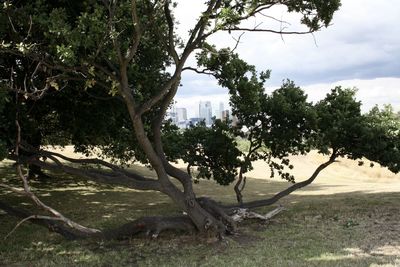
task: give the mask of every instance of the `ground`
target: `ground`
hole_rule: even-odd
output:
[[[224,241],[216,243],[202,237],[173,233],[162,233],[157,240],[145,237],[123,241],[66,241],[59,236],[26,222],[4,241],[3,239],[19,221],[0,212],[0,266],[400,266],[400,175],[394,175],[381,167],[370,168],[349,160],[343,159],[324,171],[312,185],[295,193],[279,202],[287,209],[266,224],[256,221],[248,221],[240,225],[238,236],[227,236]],[[84,225],[101,228],[116,226],[141,216],[178,213],[176,207],[170,203],[168,198],[159,193],[128,190],[121,187],[113,188],[84,181],[76,177],[53,174],[53,178],[36,190],[43,200]],[[266,197],[288,186],[288,183],[269,179],[268,169],[257,161],[255,170],[249,174],[252,178],[248,181],[244,196],[248,200]],[[231,203],[235,201],[232,187],[216,187],[212,181],[202,181],[195,188],[198,195],[210,196],[224,203]],[[293,158],[297,180],[305,179],[324,158],[314,152],[310,156]],[[29,201],[0,190],[0,198],[11,203],[17,203],[26,208],[31,205]],[[11,179],[18,182],[9,163],[3,161],[0,165],[0,180]],[[152,176],[150,171],[140,166],[134,166],[138,170]],[[268,207],[257,211],[266,212],[275,207]],[[34,188],[40,187],[38,183],[32,183]]]

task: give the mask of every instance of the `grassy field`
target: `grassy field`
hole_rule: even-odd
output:
[[[247,221],[240,226],[238,235],[227,237],[223,242],[211,243],[202,237],[171,233],[163,233],[155,240],[145,237],[122,241],[112,241],[102,242],[90,240],[78,241],[67,241],[59,236],[37,226],[27,223],[18,228],[8,239],[3,239],[19,221],[0,212],[0,266],[400,266],[400,178],[379,168],[373,169],[356,168],[357,164],[349,161],[342,161],[325,172],[316,183],[284,199],[280,203],[287,209],[267,224],[256,221]],[[43,200],[61,211],[66,215],[87,226],[102,228],[116,226],[141,216],[178,213],[176,207],[170,203],[168,198],[159,193],[138,191],[104,186],[84,181],[78,178],[59,174],[52,174],[53,178],[42,184],[33,182],[32,185]],[[252,174],[256,179],[249,179],[245,194],[247,200],[266,197],[288,186],[285,182],[268,179],[261,162]],[[224,203],[234,202],[232,187],[215,187],[212,181],[202,181],[196,187],[196,194],[210,196]],[[305,178],[315,164],[323,160],[316,155],[312,155],[306,158],[293,158],[294,163],[306,166],[298,172],[299,180]],[[0,191],[1,199],[18,206],[27,208],[32,205],[29,200],[15,196],[5,191]],[[0,166],[0,180],[10,180],[17,185],[17,180],[10,165],[4,162]],[[148,175],[153,174],[142,167],[134,167]],[[274,207],[257,210],[264,213]]]

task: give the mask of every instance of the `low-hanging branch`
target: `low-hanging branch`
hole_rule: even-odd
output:
[[[325,162],[318,166],[311,176],[306,180],[295,184],[267,199],[252,201],[240,204],[227,206],[227,208],[242,208],[251,209],[259,207],[268,206],[274,204],[282,198],[288,195],[297,190],[309,185],[316,179],[320,172],[330,165],[336,161],[337,155],[334,151],[330,156],[329,160]]]
[[[16,134],[15,147],[14,154],[17,159],[16,164],[16,172],[18,177],[22,182],[23,190],[16,190],[15,188],[9,187],[12,191],[22,195],[26,196],[32,200],[38,207],[51,215],[52,216],[31,215],[25,218],[17,224],[14,228],[7,236],[11,234],[16,228],[24,222],[31,219],[41,219],[59,221],[67,225],[71,228],[75,230],[88,235],[93,234],[100,232],[99,230],[93,228],[89,228],[77,223],[74,221],[68,218],[58,211],[50,206],[41,201],[31,189],[27,177],[23,173],[20,160],[19,161],[21,138],[21,127],[19,121],[20,105],[18,97],[16,99],[16,104],[17,108],[15,114],[15,125],[17,130]]]
[[[137,189],[142,190],[160,190],[160,185],[158,181],[153,179],[149,179],[141,176],[137,174],[129,173],[129,174],[117,171],[108,172],[104,170],[98,169],[85,169],[73,167],[64,164],[53,156],[48,156],[48,159],[52,160],[54,163],[49,163],[45,161],[32,157],[24,159],[26,163],[35,165],[47,170],[56,171],[62,171],[69,174],[84,177],[90,180],[97,182],[115,185],[125,186],[129,188]]]

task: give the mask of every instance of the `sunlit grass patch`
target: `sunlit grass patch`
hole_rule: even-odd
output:
[[[145,237],[122,241],[115,240],[106,242],[91,240],[68,241],[59,236],[29,222],[23,224],[8,239],[0,241],[0,263],[7,266],[297,266],[394,266],[399,265],[400,227],[400,211],[398,205],[400,198],[399,193],[383,193],[371,194],[363,191],[339,194],[319,195],[295,194],[283,199],[280,203],[284,205],[286,210],[266,224],[256,221],[247,221],[240,225],[238,236],[227,236],[223,242],[208,243],[207,239],[197,236],[168,232],[162,233],[157,240]],[[166,195],[156,192],[141,192],[121,187],[109,187],[62,174],[54,174],[51,179],[43,183],[32,181],[33,188],[44,201],[78,222],[87,226],[101,228],[114,227],[143,216],[176,214],[181,213]],[[257,199],[269,196],[286,187],[286,183],[251,178],[246,186],[245,199]],[[235,202],[231,187],[216,186],[213,181],[202,181],[194,187],[198,195],[206,195],[225,203]],[[32,207],[31,202],[27,199],[0,191],[1,199],[11,204],[27,209]],[[18,220],[0,212],[0,238],[2,238],[14,227]],[[3,165],[0,169],[3,179],[15,179],[11,182],[17,187],[19,180],[14,178],[12,167]],[[261,212],[268,212],[272,207],[267,207],[257,210]],[[135,166],[151,175],[150,171]],[[305,190],[313,191],[312,187]]]

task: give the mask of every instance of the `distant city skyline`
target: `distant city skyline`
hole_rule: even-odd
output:
[[[201,116],[199,112],[199,106],[202,101],[202,103],[206,102],[210,102],[211,106],[211,117],[216,117],[217,119],[221,119],[221,117],[222,111],[229,110],[230,112],[231,108],[227,99],[223,99],[224,97],[223,95],[222,100],[222,101],[217,100],[213,101],[209,100],[212,98],[204,97],[198,98],[192,103],[193,102],[176,101],[170,111],[172,111],[173,108],[178,109],[185,109],[186,111],[187,120],[190,120],[190,118],[205,118],[205,116]]]
[[[363,112],[367,111],[375,105],[392,104],[396,111],[400,110],[400,27],[395,27],[399,21],[400,0],[375,1],[371,0],[343,0],[341,8],[334,16],[331,26],[312,35],[294,35],[286,36],[264,33],[245,33],[240,40],[236,50],[242,58],[250,64],[255,65],[258,71],[272,69],[271,79],[267,81],[266,91],[271,91],[279,87],[283,80],[287,78],[291,79],[298,85],[302,87],[309,96],[309,100],[314,102],[322,99],[327,92],[336,85],[358,88],[357,99],[363,102]],[[226,88],[221,88],[215,79],[207,75],[202,75],[189,71],[184,71],[182,77],[181,86],[176,97],[177,105],[187,108],[189,117],[195,116],[198,101],[212,100],[212,109],[217,109],[218,102],[222,102],[228,108],[229,99]],[[178,0],[175,17],[180,22],[177,26],[179,36],[185,39],[204,8],[204,1],[188,1]],[[229,34],[225,32],[211,37],[208,41],[220,48],[229,46],[234,47],[241,32]],[[290,23],[290,27],[297,29],[299,17],[280,8],[272,8],[268,14]],[[254,25],[261,24],[274,26],[274,22],[267,17],[257,16],[249,24]],[[191,57],[186,65],[196,67],[195,57]]]
[[[192,108],[187,108],[181,106],[175,102],[167,112],[167,119],[169,119],[176,125],[181,128],[186,128],[191,124],[195,124],[203,120],[205,121],[206,125],[210,126],[213,122],[213,118],[225,120],[227,117],[232,120],[231,109],[229,105],[226,106],[223,102],[215,102],[208,100],[201,99],[203,100],[197,101],[196,107]]]

